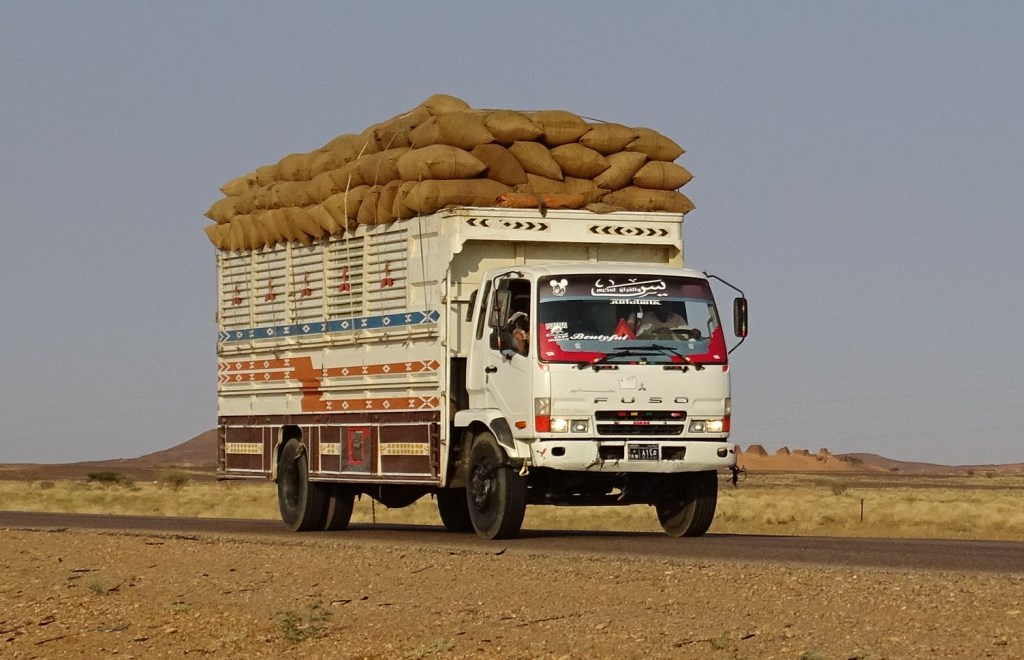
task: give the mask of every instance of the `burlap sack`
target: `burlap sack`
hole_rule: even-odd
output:
[[[343,190],[333,179],[330,171],[315,175],[307,184],[307,196],[311,204],[318,204],[332,195]]]
[[[558,164],[564,176],[592,179],[609,168],[609,162],[599,152],[577,143],[571,143],[552,148],[550,152],[551,156]]]
[[[392,214],[398,219],[408,219],[416,216],[416,210],[406,205],[405,201],[412,189],[417,185],[418,181],[404,181],[399,188],[394,200],[393,205]]]
[[[294,153],[286,156],[278,162],[275,177],[279,181],[304,181],[310,178],[309,162],[310,160],[307,154],[301,153]]]
[[[253,215],[256,223],[260,228],[263,234],[266,238],[266,246],[271,247],[279,243],[283,243],[288,239],[280,233],[273,217],[263,210]]]
[[[548,110],[527,113],[528,117],[543,130],[543,143],[549,147],[554,147],[578,141],[582,136],[590,130],[590,126],[579,116],[567,111],[559,110]]]
[[[323,149],[331,155],[333,168],[336,168],[348,162],[354,161],[360,154],[363,142],[359,135],[353,134],[343,134],[333,139],[324,145]]]
[[[234,218],[231,224],[238,226],[241,232],[243,249],[257,249],[264,246],[266,243],[263,231],[252,215],[239,215]]]
[[[378,225],[385,224],[389,224],[395,221],[397,217],[394,212],[394,203],[401,185],[405,182],[398,180],[394,180],[381,188],[377,207],[375,221]]]
[[[597,202],[586,205],[585,209],[594,213],[604,214],[605,213],[610,213],[618,211],[625,211],[626,209],[622,207],[609,204],[602,201],[601,202]]]
[[[531,208],[564,209],[579,209],[585,205],[585,195],[578,193],[539,193],[535,194],[518,192],[500,194],[494,205],[503,208]]]
[[[479,145],[473,149],[472,155],[486,166],[486,177],[504,184],[512,186],[527,182],[526,172],[513,155],[504,147],[498,144]]]
[[[332,179],[337,186],[339,191],[355,188],[364,185],[368,185],[368,182],[361,176],[359,165],[356,161],[352,161],[336,169],[330,171],[330,175]]]
[[[448,206],[461,206],[482,207],[493,206],[498,196],[511,191],[509,187],[489,179],[465,179],[461,180],[428,180],[417,183],[411,190],[404,201],[406,205],[421,214],[429,214]]]
[[[310,203],[307,187],[307,182],[299,181],[280,181],[269,187],[270,199],[270,204],[272,208],[285,208],[295,206],[304,206]]]
[[[593,180],[573,177],[566,177],[563,181],[565,193],[580,194],[584,195],[585,204],[593,203],[603,198],[609,191],[598,187]]]
[[[245,242],[245,238],[240,224],[231,222],[225,225],[228,229],[227,235],[225,239],[225,244],[228,250],[233,251],[238,251],[246,249]]]
[[[227,235],[230,231],[230,227],[228,223],[220,224],[215,224],[204,226],[204,231],[212,244],[219,249],[226,249],[226,245]]]
[[[397,161],[398,178],[407,181],[414,181],[430,179],[459,179],[475,177],[487,168],[486,164],[465,150],[448,145],[436,144],[406,152]]]
[[[441,139],[436,117],[432,117],[410,131],[410,146],[415,149],[441,143]]]
[[[318,225],[304,208],[294,207],[283,209],[290,224],[295,229],[310,238],[318,238],[324,235],[326,231]],[[299,237],[300,242],[303,239]]]
[[[213,203],[204,215],[210,219],[220,224],[228,222],[236,215],[236,204],[239,200],[239,197],[224,197]]]
[[[474,111],[460,111],[447,113],[436,116],[437,143],[450,145],[469,151],[479,144],[493,143],[494,139],[484,123],[487,114]]]
[[[590,130],[579,139],[580,143],[606,156],[624,150],[626,146],[638,137],[637,132],[633,129],[618,123],[592,123]]]
[[[661,211],[685,214],[695,208],[691,201],[684,195],[676,191],[656,190],[631,186],[608,194],[602,199],[605,203],[636,211]]]
[[[462,100],[456,97],[444,94],[434,94],[421,103],[418,107],[423,107],[430,115],[436,115],[470,109],[469,104]]]
[[[533,174],[547,178],[561,180],[563,176],[560,166],[552,157],[550,152],[544,145],[537,142],[517,141],[507,149],[527,173]]]
[[[409,151],[409,147],[402,147],[381,152],[362,156],[355,161],[357,168],[362,179],[371,185],[384,185],[393,180],[400,178],[397,162],[400,157]]]
[[[339,224],[350,228],[354,225],[363,201],[370,188],[368,185],[362,185],[333,195],[325,200],[322,204]]]
[[[543,135],[543,130],[523,113],[509,110],[498,110],[487,113],[484,120],[484,125],[496,142],[503,145],[510,145],[517,141],[535,141]]]
[[[277,169],[277,164],[258,167],[252,174],[248,175],[255,186],[267,186],[278,180],[277,179],[276,175]]]
[[[383,186],[379,185],[375,185],[369,187],[365,194],[363,201],[359,208],[356,219],[357,223],[361,225],[376,225],[378,203]]]
[[[249,183],[252,177],[251,173],[228,181],[219,188],[226,196],[239,196],[248,190],[251,184]]]
[[[411,146],[411,132],[417,127],[430,119],[431,115],[425,108],[419,107],[409,112],[398,115],[375,127],[375,138],[384,150]]]
[[[675,142],[658,132],[648,128],[635,128],[638,137],[626,147],[627,151],[644,153],[650,160],[673,161],[684,153],[684,149]]]
[[[624,188],[632,184],[633,177],[648,159],[644,153],[623,151],[605,157],[609,163],[609,168],[594,178],[595,184],[604,189],[613,191]]]
[[[664,161],[649,161],[633,176],[633,185],[643,188],[666,190],[674,190],[683,186],[692,179],[692,173],[676,163]]]
[[[323,173],[335,168],[337,165],[335,152],[322,148],[310,153],[309,162],[309,179],[311,180]]]
[[[514,187],[514,191],[534,194],[547,193],[564,193],[568,191],[563,180],[552,179],[529,173],[527,175],[527,182]]]
[[[343,224],[339,223],[329,211],[321,204],[317,204],[306,208],[306,212],[313,221],[328,234],[333,235],[339,235],[343,233],[348,223]]]

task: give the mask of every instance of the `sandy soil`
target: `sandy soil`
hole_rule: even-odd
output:
[[[0,531],[0,653],[4,658],[213,656],[217,657],[410,658],[449,657],[567,658],[823,658],[1024,657],[1024,575],[1011,575],[829,568],[784,565],[612,559],[595,556],[531,554],[509,546],[482,552],[347,542],[343,539],[308,536],[280,539],[202,535],[121,534],[71,531]]]

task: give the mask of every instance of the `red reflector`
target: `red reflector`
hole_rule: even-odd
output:
[[[535,431],[543,433],[550,432],[550,416],[535,416]]]
[[[730,432],[731,422],[731,416],[725,416],[723,419],[723,423],[722,430],[724,434]]]

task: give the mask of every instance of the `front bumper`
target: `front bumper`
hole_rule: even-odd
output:
[[[554,439],[544,438],[528,443],[531,466],[567,471],[618,473],[673,473],[728,469],[736,465],[736,445],[725,439],[689,440],[646,438],[614,439]]]

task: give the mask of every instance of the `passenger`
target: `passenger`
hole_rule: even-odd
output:
[[[670,338],[672,337],[671,331],[678,328],[685,328],[687,324],[685,319],[671,308],[669,304],[663,303],[644,315],[638,324],[636,334],[640,338],[648,338],[663,335]]]

